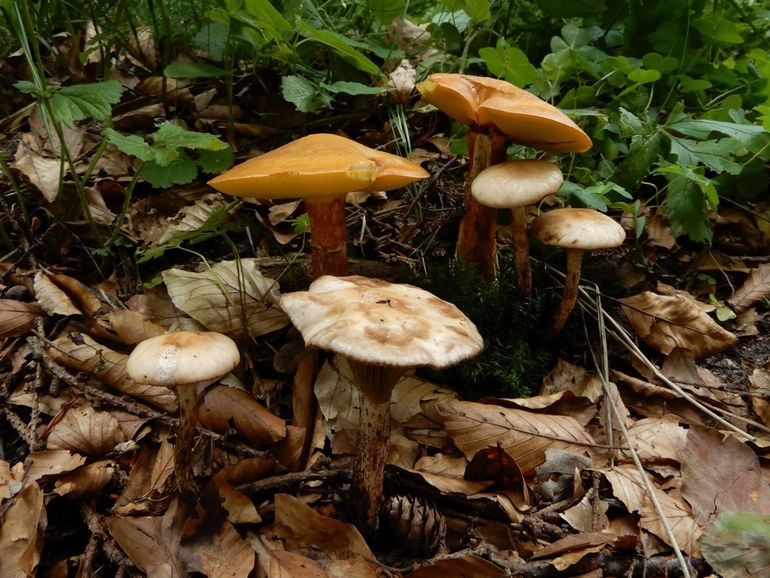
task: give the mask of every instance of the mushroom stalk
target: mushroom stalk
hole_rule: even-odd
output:
[[[497,210],[483,205],[476,200],[471,193],[471,184],[478,174],[489,166],[503,162],[506,158],[506,136],[490,126],[489,133],[484,133],[475,128],[471,128],[468,133],[468,151],[470,164],[466,179],[464,195],[465,212],[460,224],[455,256],[475,265],[480,273],[489,278],[494,278],[496,271],[496,220]]]
[[[305,206],[310,220],[311,232],[310,242],[311,248],[311,260],[314,279],[326,274],[341,276],[347,275],[347,234],[345,218],[345,197],[339,197],[327,200],[321,200],[305,199]]]
[[[566,248],[566,274],[564,291],[562,299],[558,309],[555,315],[551,331],[551,336],[555,336],[560,333],[576,302],[578,292],[582,258],[585,251],[581,249]]]
[[[518,290],[525,296],[530,296],[532,291],[532,277],[529,252],[529,244],[527,236],[526,223],[526,211],[525,207],[515,207],[511,209],[512,219],[512,238]]]
[[[197,395],[197,384],[176,385],[176,390],[179,406],[179,421],[180,425],[176,435],[176,442],[174,446],[174,469],[182,500],[192,504],[197,498],[199,488],[195,482],[192,461],[194,439],[197,423],[198,400]]]
[[[360,412],[357,450],[354,459],[351,487],[351,506],[354,522],[364,533],[373,534],[379,529],[379,511],[382,500],[385,462],[387,458],[390,432],[390,404],[392,390],[404,373],[406,368],[379,366],[348,359],[356,384],[360,391]]]

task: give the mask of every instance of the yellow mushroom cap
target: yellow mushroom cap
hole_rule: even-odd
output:
[[[586,152],[592,145],[590,138],[570,119],[563,112],[529,92],[502,80],[463,74],[437,73],[431,75],[424,81],[417,84],[417,88],[425,99],[451,117],[469,126],[493,125],[516,142],[542,150],[556,152]]]
[[[309,198],[326,199],[342,196],[353,191],[390,190],[429,176],[426,171],[411,161],[385,152],[375,150],[343,137],[331,134],[320,133],[306,136],[240,164],[209,181],[209,185],[224,193],[242,197],[279,199],[284,198]]]

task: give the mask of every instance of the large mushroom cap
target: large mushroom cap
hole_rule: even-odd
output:
[[[451,117],[469,126],[495,125],[499,130],[518,143],[547,151],[558,152],[586,152],[592,145],[590,138],[570,119],[558,109],[529,92],[502,80],[462,74],[435,73],[416,86],[425,99]]]
[[[309,195],[320,198],[341,196],[353,191],[392,190],[428,176],[426,171],[411,161],[385,152],[375,150],[343,137],[331,134],[320,133],[306,136],[240,164],[209,181],[211,186],[225,193],[235,196],[272,199],[305,197]]]
[[[238,365],[240,355],[237,347],[232,339],[220,333],[210,332],[179,331],[150,338],[138,344],[129,357],[127,364],[127,374],[135,381],[146,384],[171,386],[198,383],[224,376]]]
[[[319,278],[311,284],[308,291],[284,294],[279,303],[310,346],[332,351],[361,362],[384,366],[403,367],[431,366],[441,368],[453,365],[478,354],[483,347],[483,341],[474,324],[456,307],[417,287],[358,276],[336,277],[327,275]]]
[[[625,232],[621,225],[608,216],[593,209],[579,208],[564,208],[552,210],[537,217],[533,223],[532,231],[535,237],[545,244],[565,248],[588,250],[618,247],[623,244],[625,237]]]
[[[471,187],[471,191],[476,200],[485,206],[501,209],[527,206],[538,202],[548,195],[557,192],[563,183],[563,176],[558,166],[545,160],[514,160],[490,166],[481,172],[474,180]]]

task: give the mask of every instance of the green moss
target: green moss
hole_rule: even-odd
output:
[[[501,258],[499,275],[496,282],[491,282],[479,276],[472,266],[463,263],[434,265],[429,268],[426,277],[414,278],[411,282],[456,305],[474,322],[485,341],[485,349],[478,357],[453,368],[442,371],[440,376],[430,376],[456,389],[466,399],[475,399],[486,396],[521,397],[530,395],[538,389],[543,376],[554,359],[549,348],[539,345],[538,333],[543,324],[543,315],[549,311],[546,304],[551,302],[551,296],[543,294],[527,299],[521,297],[515,286],[515,272],[511,257],[506,253]]]

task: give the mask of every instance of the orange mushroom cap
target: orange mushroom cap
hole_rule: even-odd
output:
[[[502,80],[463,74],[437,73],[431,75],[424,81],[417,84],[417,88],[425,99],[451,117],[469,126],[480,126],[493,125],[515,142],[542,150],[556,152],[586,152],[593,145],[588,135],[561,111],[533,94]]]
[[[367,191],[395,189],[428,176],[426,171],[411,161],[385,152],[375,150],[343,137],[331,134],[319,133],[300,138],[274,150],[244,162],[209,181],[209,185],[225,193],[236,196],[256,198],[305,198],[328,199],[344,195],[353,191]]]

